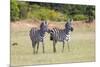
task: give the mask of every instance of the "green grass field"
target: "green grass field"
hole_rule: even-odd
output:
[[[94,27],[91,27],[95,25],[89,26],[88,27],[84,25],[82,26],[79,25],[79,28],[78,26],[74,26],[74,33],[73,31],[71,35],[70,48],[70,52],[68,52],[67,45],[67,43],[66,43],[64,52],[62,54],[61,50],[62,52],[62,43],[60,42],[58,42],[56,46],[57,52],[58,53],[53,53],[53,48],[52,41],[49,40],[49,34],[46,34],[45,45],[45,52],[43,55],[42,50],[42,46],[40,43],[38,54],[33,55],[33,51],[30,38],[29,37],[29,31],[31,27],[26,27],[22,26],[24,27],[17,26],[19,27],[15,27],[14,24],[11,24],[11,66],[24,65],[32,65],[43,64],[47,64],[64,63],[81,62],[91,62],[95,61],[95,31]],[[16,43],[15,42],[19,44],[15,46],[12,46],[12,43]],[[60,23],[59,24],[60,26]]]

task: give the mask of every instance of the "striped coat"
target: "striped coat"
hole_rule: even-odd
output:
[[[40,42],[42,42],[43,50],[43,54],[44,52],[44,40],[45,32],[49,31],[48,30],[48,27],[47,22],[42,22],[40,26],[40,29],[36,28],[31,28],[29,35],[32,42],[32,45],[34,54],[37,53],[38,53],[39,43]],[[35,53],[35,49],[37,43],[37,51]]]
[[[67,33],[66,35],[66,31],[63,29],[53,28],[51,31],[50,36],[50,40],[60,41],[64,41],[64,40],[68,41],[70,38],[70,34]]]
[[[50,40],[54,41],[53,42],[53,51],[56,52],[56,47],[55,46],[58,41],[63,43],[63,47],[62,52],[64,51],[65,40],[66,42],[67,40],[68,50],[70,50],[68,42],[70,39],[70,32],[73,31],[73,28],[71,24],[71,20],[69,23],[68,21],[65,25],[65,29],[62,29],[54,28],[50,30],[49,29],[50,36]]]

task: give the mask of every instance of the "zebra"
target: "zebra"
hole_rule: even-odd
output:
[[[32,27],[34,28],[31,28],[29,35],[32,42],[33,51],[34,55],[36,53],[38,53],[39,43],[40,42],[42,42],[43,49],[43,53],[45,53],[44,48],[44,40],[45,32],[49,31],[48,30],[48,25],[46,21],[42,21],[42,23],[40,25],[40,29],[36,28]],[[37,45],[37,51],[35,51],[36,43]]]
[[[62,52],[64,51],[65,39],[67,41],[68,49],[69,52],[70,50],[68,41],[70,40],[70,32],[73,31],[72,22],[72,20],[68,20],[66,24],[65,23],[65,28],[63,29],[59,29],[55,27],[56,28],[49,29],[50,36],[50,40],[54,41],[53,42],[53,51],[55,54],[56,50],[56,46],[55,48],[57,41],[58,43],[58,41],[63,43],[63,47]]]

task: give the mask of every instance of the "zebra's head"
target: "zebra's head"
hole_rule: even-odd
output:
[[[67,23],[65,25],[65,29],[68,31],[66,32],[73,31],[74,30],[72,26],[73,19],[68,19]]]
[[[43,32],[47,32],[48,30],[48,25],[47,21],[42,21],[42,23],[40,25],[40,30]]]

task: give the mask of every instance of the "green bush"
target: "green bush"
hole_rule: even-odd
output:
[[[15,21],[19,19],[19,11],[18,4],[16,0],[11,0],[11,13],[10,11],[11,15],[11,21]]]
[[[39,3],[31,2],[21,1],[11,0],[11,21],[14,21],[22,19],[30,19],[39,20],[44,19],[54,21],[63,21],[67,20],[68,16],[69,18],[73,18],[73,20],[77,20],[78,21],[83,20],[87,20],[91,21],[89,20],[94,20],[95,18],[95,7],[91,6],[76,5],[72,5],[68,4],[64,5],[65,4],[61,5],[63,4],[51,4],[47,3],[49,4],[43,3]]]
[[[77,15],[74,15],[73,19],[78,21],[82,20],[86,20],[87,18],[87,16],[83,15],[79,15],[81,14]]]
[[[59,12],[52,10],[51,10],[48,15],[49,15],[49,19],[55,21],[61,21],[66,20],[66,16],[63,14]]]
[[[18,2],[19,12],[19,18],[22,19],[26,19],[27,18],[28,8],[29,10],[28,6],[28,3],[24,2]]]
[[[37,6],[39,5],[35,5],[31,7],[33,8],[31,9],[34,9],[29,12],[28,13],[28,18],[39,19],[39,20],[42,19],[50,20],[57,21],[65,20],[66,18],[66,16],[59,12],[52,10],[51,10],[47,8]],[[34,6],[35,6],[35,7],[34,8]]]
[[[95,6],[88,6],[87,5],[85,14],[88,18],[88,22],[92,22],[95,18]]]

